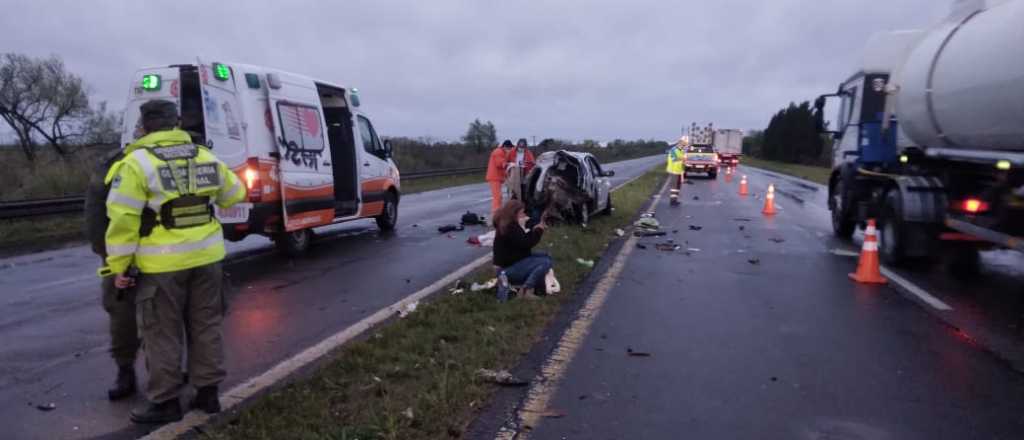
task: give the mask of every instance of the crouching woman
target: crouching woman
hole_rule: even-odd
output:
[[[503,301],[507,299],[511,291],[511,285],[522,285],[521,296],[527,299],[536,299],[535,290],[543,288],[546,274],[552,267],[552,258],[545,254],[532,252],[532,248],[538,244],[547,226],[543,221],[527,230],[526,225],[529,218],[525,211],[525,206],[520,200],[510,200],[494,214],[493,223],[496,233],[493,246],[493,263],[499,268],[498,281],[498,298]]]

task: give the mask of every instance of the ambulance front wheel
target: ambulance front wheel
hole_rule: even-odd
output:
[[[274,241],[278,249],[285,254],[292,257],[297,257],[306,253],[311,245],[313,238],[313,230],[308,228],[287,232],[280,233],[274,236]]]
[[[398,213],[398,201],[395,193],[390,191],[385,194],[383,210],[379,216],[375,217],[376,222],[380,230],[385,232],[394,230],[397,223]]]

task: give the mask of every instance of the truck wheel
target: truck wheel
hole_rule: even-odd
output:
[[[394,230],[397,223],[398,211],[398,204],[397,199],[393,192],[387,192],[384,199],[384,207],[381,215],[375,217],[376,222],[380,230],[385,232]]]
[[[840,179],[836,184],[832,196],[832,205],[831,215],[833,231],[835,236],[843,240],[851,240],[856,224],[854,220],[850,218],[847,212],[847,205],[849,202],[845,195],[844,183]]]
[[[273,239],[278,250],[291,257],[297,257],[301,256],[307,252],[311,245],[313,237],[313,231],[309,228],[286,232],[276,234]]]
[[[717,179],[717,177],[718,173],[716,169],[715,171],[711,172],[708,173],[710,178],[713,179]]]
[[[905,226],[900,215],[901,198],[898,190],[891,190],[886,193],[879,221],[879,253],[883,262],[892,265],[899,265],[907,261]]]

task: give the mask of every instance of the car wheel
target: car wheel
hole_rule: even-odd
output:
[[[708,174],[711,179],[717,179],[717,177],[718,173],[716,169],[716,171],[710,172]]]
[[[273,239],[278,250],[291,257],[299,257],[306,253],[310,247],[312,242],[314,233],[312,229],[307,228],[288,232],[279,233],[275,235]]]
[[[387,192],[384,199],[384,205],[382,213],[379,216],[375,217],[376,222],[380,230],[385,232],[394,230],[397,223],[398,211],[398,202],[394,192]]]
[[[589,204],[585,203],[577,205],[576,209],[577,220],[579,223],[584,225],[589,223],[590,213],[590,209]]]
[[[612,214],[613,209],[612,208],[612,198],[610,192],[607,196],[606,205],[603,211],[602,210],[602,215],[604,215],[608,216]]]

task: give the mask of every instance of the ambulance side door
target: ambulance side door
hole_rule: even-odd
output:
[[[278,149],[280,180],[286,231],[292,231],[330,223],[334,220],[335,204],[332,161],[325,133],[325,123],[317,89],[313,81],[281,72],[267,73],[269,110],[274,128],[275,141]]]

